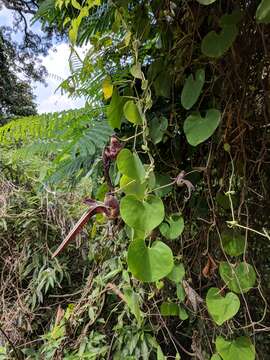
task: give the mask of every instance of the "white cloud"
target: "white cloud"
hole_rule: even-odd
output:
[[[70,74],[69,64],[68,62],[70,53],[70,49],[69,45],[65,43],[60,44],[53,47],[55,48],[49,50],[48,56],[42,58],[42,64],[46,67],[48,74],[46,81],[48,86],[46,87],[41,84],[36,84],[34,91],[37,97],[38,111],[40,113],[52,112],[66,110],[75,108],[79,108],[84,106],[84,99],[76,99],[70,98],[65,94],[61,94],[60,90],[56,90],[61,82],[63,80],[67,78]],[[84,54],[86,50],[85,48],[76,49],[80,55]]]
[[[46,80],[47,86],[37,83],[32,84],[34,93],[36,96],[36,101],[39,113],[52,112],[66,110],[74,108],[79,108],[84,106],[84,99],[74,99],[70,98],[65,94],[61,94],[60,90],[56,90],[63,79],[64,81],[70,74],[68,59],[70,54],[70,48],[68,44],[64,43],[61,43],[54,46],[49,52],[47,56],[41,57],[42,63],[47,69],[48,73]],[[13,20],[13,11],[12,11],[0,6],[0,25],[5,25],[12,26]],[[37,21],[34,25],[30,26],[30,16],[29,19],[29,25],[35,33],[41,31],[40,25]],[[88,49],[84,47],[75,49],[81,57]],[[14,37],[16,41],[20,41],[22,36],[19,31]]]
[[[41,113],[56,112],[71,109],[80,108],[84,106],[84,101],[79,99],[74,99],[70,98],[66,95],[57,94],[53,94],[43,100],[42,100],[40,104],[38,104],[38,112]]]

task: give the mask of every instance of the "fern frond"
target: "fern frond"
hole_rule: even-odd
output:
[[[96,159],[101,158],[102,150],[112,134],[112,130],[107,123],[103,116],[103,108],[97,109],[84,108],[84,109],[65,111],[60,113],[46,114],[18,119],[12,121],[4,126],[0,127],[0,141],[2,146],[9,146],[15,143],[19,145],[18,148],[13,150],[11,156],[13,162],[27,160],[31,159],[34,155],[42,158],[49,157],[53,160],[47,176],[48,181],[61,181],[64,179],[74,183],[83,176],[88,173]]]

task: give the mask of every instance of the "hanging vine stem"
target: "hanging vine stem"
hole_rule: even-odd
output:
[[[228,151],[229,157],[230,155],[230,160],[232,168],[232,171],[229,182],[229,190],[224,194],[229,198],[231,214],[232,216],[232,220],[225,222],[229,225],[228,226],[232,228],[235,227],[241,228],[247,231],[250,231],[266,238],[269,240],[270,240],[270,236],[267,230],[265,229],[262,230],[265,232],[261,232],[252,228],[239,224],[237,220],[235,220],[233,203],[232,198],[233,193],[234,195],[234,191],[232,191],[232,186],[234,174],[235,173],[234,164],[230,151]]]

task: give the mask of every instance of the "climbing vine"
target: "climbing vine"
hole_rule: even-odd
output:
[[[91,44],[91,57],[86,55],[79,70],[64,86],[73,95],[87,83],[87,76],[96,72],[101,73],[100,93],[88,103],[88,107],[98,104],[103,110],[103,121],[109,124],[114,134],[102,155],[103,170],[99,175],[100,187],[83,202],[90,207],[61,244],[55,244],[53,258],[59,256],[93,216],[97,215],[94,225],[101,219],[116,239],[121,238],[121,258],[124,254],[123,281],[127,281],[129,287],[122,291],[109,286],[127,305],[137,322],[138,330],[149,324],[159,343],[154,345],[156,359],[173,358],[190,358],[218,360],[253,360],[265,354],[256,348],[257,335],[268,330],[265,322],[269,311],[265,293],[265,278],[253,253],[256,247],[263,249],[261,244],[270,240],[268,216],[269,171],[266,165],[269,161],[269,98],[270,4],[268,0],[252,1],[195,0],[185,1],[98,1],[56,0],[54,8],[42,13],[43,21],[56,21],[68,32],[72,48],[77,44]],[[160,337],[158,327],[165,328],[171,345],[168,349],[166,336]],[[177,331],[181,327],[180,341],[173,333]],[[93,48],[98,58],[93,59]]]

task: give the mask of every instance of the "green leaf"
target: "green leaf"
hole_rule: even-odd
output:
[[[77,0],[71,0],[71,2],[72,6],[78,10],[81,10],[81,6],[78,2]]]
[[[135,278],[144,282],[154,282],[159,280],[164,277],[169,273],[170,273],[173,267],[173,255],[171,249],[167,245],[162,242],[158,241],[154,242],[151,247],[146,247],[144,240],[140,239],[135,239],[137,240],[132,241],[128,249],[128,265],[129,269]]]
[[[134,65],[133,65],[130,70],[131,75],[135,78],[141,79],[141,81],[144,77],[141,69],[141,65],[142,64],[138,63]]]
[[[224,26],[219,34],[218,34],[214,31],[209,32],[204,38],[202,41],[201,48],[202,53],[207,56],[216,58],[220,57],[226,52],[227,52],[232,45],[236,38],[238,34],[238,29],[236,25],[232,25],[228,26]]]
[[[134,124],[142,124],[142,122],[143,122],[138,108],[135,102],[131,100],[130,100],[126,102],[123,109],[124,113],[125,116],[128,121]]]
[[[182,216],[178,214],[173,214],[164,222],[161,224],[159,228],[162,235],[168,239],[172,240],[178,238],[182,233],[184,229],[184,220]]]
[[[171,88],[171,78],[169,73],[167,72],[161,71],[156,78],[154,82],[154,85],[155,93],[157,97],[162,96],[160,97],[170,98]]]
[[[237,295],[231,292],[226,294],[225,298],[220,294],[220,290],[217,288],[210,288],[207,293],[206,299],[206,303],[207,307],[209,313],[213,319],[218,325],[222,325],[226,321],[234,317],[234,316],[238,311],[240,307],[240,303],[239,299]]]
[[[228,255],[233,256],[238,256],[244,253],[245,247],[245,237],[238,232],[234,230],[227,230],[221,234],[222,245],[223,245],[224,250]]]
[[[161,223],[164,217],[164,207],[163,203],[160,198],[153,195],[148,196],[146,200],[142,201],[138,199],[133,195],[127,195],[121,199],[120,206],[120,211],[122,218],[126,224],[135,229],[141,231],[148,233],[156,227]]]
[[[205,118],[201,117],[200,113],[195,113],[187,117],[184,123],[184,132],[190,145],[196,146],[208,139],[215,131],[220,123],[221,117],[220,111],[215,109],[211,109],[207,111]]]
[[[187,110],[191,109],[191,107],[195,104],[199,97],[205,81],[205,71],[204,69],[200,69],[198,70],[197,70],[195,75],[195,79],[194,80],[193,74],[190,74],[186,80],[181,94],[181,103],[183,107]]]
[[[165,302],[164,301],[161,305],[160,310],[162,316],[177,316],[182,320],[184,321],[185,320],[189,317],[188,314],[184,308],[175,303]]]
[[[260,4],[257,9],[256,14],[256,19],[258,23],[262,23],[266,24],[270,23],[270,1],[268,0],[262,0]]]
[[[114,129],[115,128],[116,128],[120,129],[121,121],[121,120],[123,116],[123,107],[125,102],[124,98],[119,96],[118,93],[117,89],[114,89],[111,101],[106,111],[109,125]]]
[[[150,121],[149,126],[149,133],[152,140],[154,144],[157,144],[162,141],[165,132],[166,132],[168,125],[168,120],[163,116],[159,117],[155,117]]]
[[[180,305],[179,306],[179,318],[184,321],[184,320],[188,319],[189,316],[186,310],[185,309],[185,308]]]
[[[184,289],[182,283],[178,283],[176,289],[176,293],[177,297],[181,303],[182,302],[185,300],[186,294]]]
[[[219,267],[219,271],[220,275],[223,280],[227,285],[229,289],[237,293],[244,293],[249,291],[254,285],[256,281],[256,274],[252,265],[243,262],[235,266],[226,262],[221,262]]]
[[[124,175],[132,179],[137,180],[141,182],[144,180],[145,176],[145,170],[143,165],[137,153],[133,153],[128,149],[122,149],[118,155],[117,158],[117,166],[119,171]]]
[[[161,315],[164,316],[179,316],[179,308],[178,304],[166,302],[164,302],[161,304],[160,311]]]
[[[133,290],[129,288],[124,290],[124,297],[127,304],[130,310],[135,317],[139,324],[140,322],[141,324],[142,316],[139,304],[139,297]]]
[[[210,360],[222,360],[220,356],[218,354],[214,354],[214,356],[213,354]]]
[[[163,353],[160,347],[161,346],[158,346],[157,351],[157,360],[166,360],[166,358]]]
[[[165,196],[172,191],[172,185],[166,186],[164,186],[172,182],[171,178],[167,175],[161,174],[155,174],[155,178],[156,182],[155,185],[157,189],[156,191],[155,189],[155,194],[160,197],[164,197]],[[160,188],[161,187],[163,188]],[[158,189],[159,188],[161,189]]]
[[[215,345],[216,343],[216,348],[219,354],[222,358],[224,360],[254,360],[255,358],[255,349],[249,338],[245,337],[240,337],[232,341],[226,341],[223,337],[219,336],[216,340]]]
[[[183,280],[185,273],[185,269],[183,264],[181,263],[174,266],[172,270],[167,276],[168,279],[176,283],[181,283],[182,279]]]
[[[209,5],[215,2],[217,0],[198,0],[196,1],[203,5]]]
[[[145,192],[147,187],[147,183],[146,181],[142,183],[131,178],[125,175],[123,175],[120,180],[120,187],[126,195],[131,194],[135,195],[138,199],[143,200],[145,195]]]

